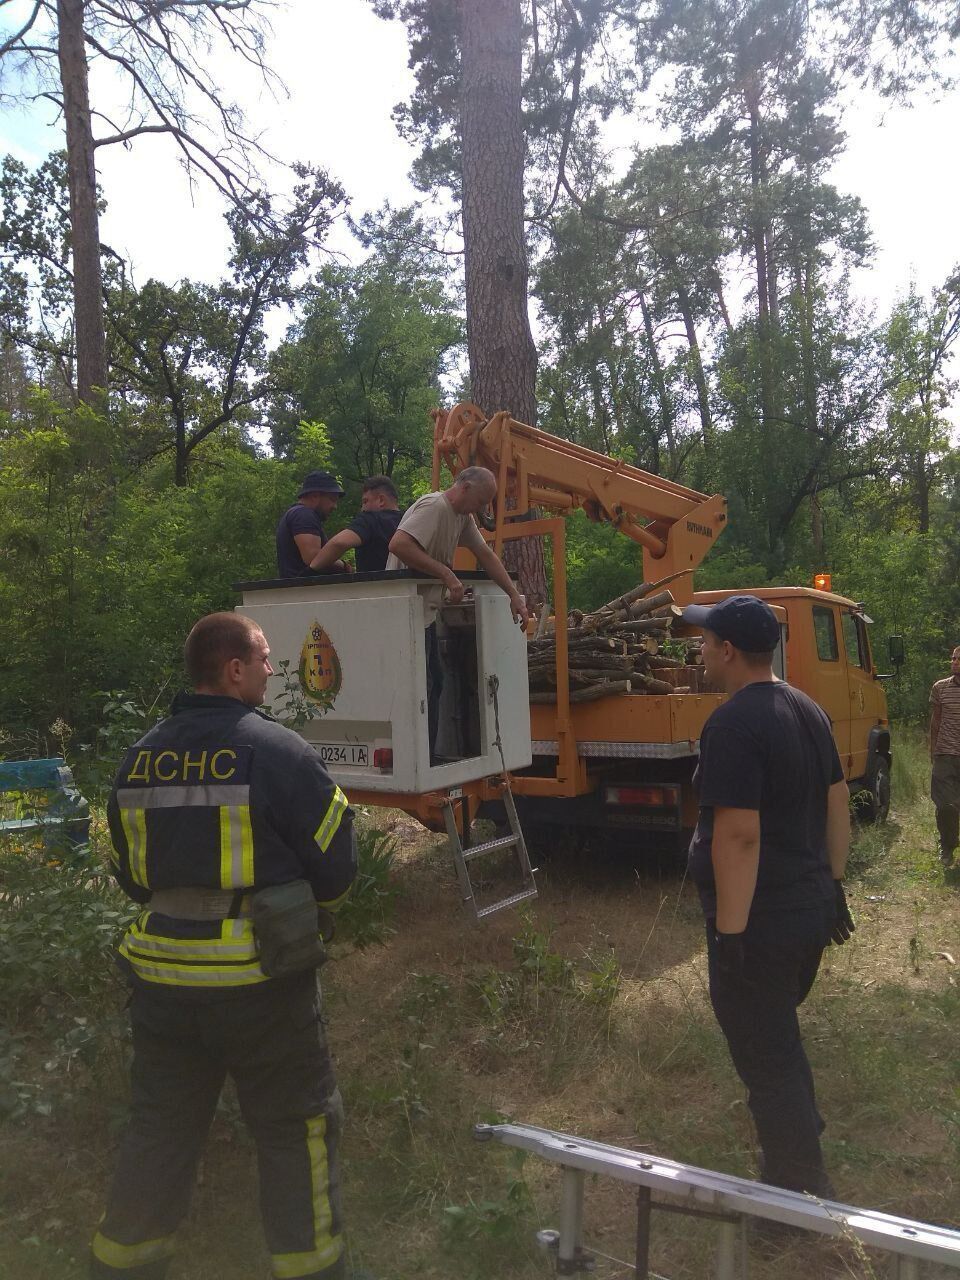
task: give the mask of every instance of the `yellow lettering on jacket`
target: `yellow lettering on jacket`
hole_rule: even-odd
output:
[[[209,768],[213,778],[221,781],[231,778],[236,772],[235,764],[232,764],[225,772],[219,772],[217,763],[220,758],[224,756],[229,757],[232,761],[236,761],[236,752],[230,749],[219,749],[211,756]]]
[[[192,760],[189,750],[185,752],[183,757],[182,776],[184,782],[188,782],[188,774],[191,769],[198,771],[197,782],[203,782],[206,767],[207,751],[205,750],[200,753],[198,760]]]
[[[149,774],[150,768],[151,752],[146,750],[141,750],[138,754],[134,765],[127,776],[127,782],[133,782],[137,781],[145,783],[149,783]]]
[[[154,761],[154,772],[157,779],[161,781],[170,781],[177,777],[178,772],[179,760],[176,752],[170,750],[166,750],[158,753]],[[162,772],[160,763],[165,757],[169,757],[173,762],[173,766],[171,771],[167,773]]]

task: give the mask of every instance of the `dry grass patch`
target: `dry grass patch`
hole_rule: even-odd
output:
[[[533,1246],[534,1231],[557,1222],[559,1175],[551,1166],[470,1138],[475,1122],[512,1118],[747,1176],[754,1172],[753,1127],[706,996],[701,912],[691,887],[675,874],[586,850],[541,853],[541,895],[525,916],[507,912],[475,930],[463,919],[446,844],[402,815],[380,815],[376,826],[395,837],[394,878],[399,890],[382,944],[361,948],[344,938],[323,975],[329,1030],[349,1113],[344,1156],[351,1257],[383,1280],[532,1280],[552,1274],[551,1263]],[[960,1147],[960,999],[949,954],[960,963],[956,891],[945,885],[932,850],[932,815],[918,785],[886,829],[860,834],[851,899],[860,927],[850,945],[830,952],[802,1018],[827,1128],[826,1154],[842,1199],[941,1222],[960,1223],[956,1171]],[[15,1280],[79,1280],[82,1252],[100,1211],[125,1097],[116,1035],[103,1031],[122,1010],[119,990],[101,978],[66,971],[57,982],[57,1009],[21,1000],[14,1033],[24,1037],[15,1069],[30,1098],[50,1106],[13,1115],[0,1129],[0,1274]],[[268,1272],[257,1216],[253,1154],[229,1097],[215,1125],[184,1246],[177,1280],[264,1280]],[[812,1241],[751,1265],[752,1280],[823,1280],[884,1274],[876,1261],[849,1245]],[[710,1273],[716,1231],[710,1224],[657,1215],[652,1267],[673,1280],[701,1280]],[[613,1258],[631,1258],[635,1208],[630,1191],[607,1180],[587,1181],[587,1243]],[[75,1055],[69,1072],[44,1070],[64,1034],[63,1003],[98,1029],[87,1055]],[[629,1274],[617,1262],[599,1259],[596,1275],[604,1280]]]

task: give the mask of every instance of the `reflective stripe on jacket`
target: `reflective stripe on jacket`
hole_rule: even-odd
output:
[[[316,752],[296,734],[234,698],[180,694],[169,717],[131,748],[120,767],[107,808],[114,850],[113,873],[129,896],[147,906],[153,890],[184,888],[247,891],[306,878],[320,903],[333,910],[346,895],[357,871],[352,813],[344,794],[330,777]],[[175,919],[147,908],[123,938],[120,951],[138,979],[151,983],[205,990],[244,986],[267,980],[260,966],[252,924],[248,918],[205,921]]]

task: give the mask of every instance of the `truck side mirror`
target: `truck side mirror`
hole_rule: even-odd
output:
[[[888,638],[888,653],[890,662],[898,668],[904,664],[905,660],[905,649],[903,635],[890,635]]]

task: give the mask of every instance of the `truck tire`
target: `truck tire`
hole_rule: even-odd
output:
[[[891,791],[890,766],[885,757],[879,755],[875,761],[866,781],[869,798],[861,808],[861,815],[864,822],[877,824],[886,822],[889,814]]]

